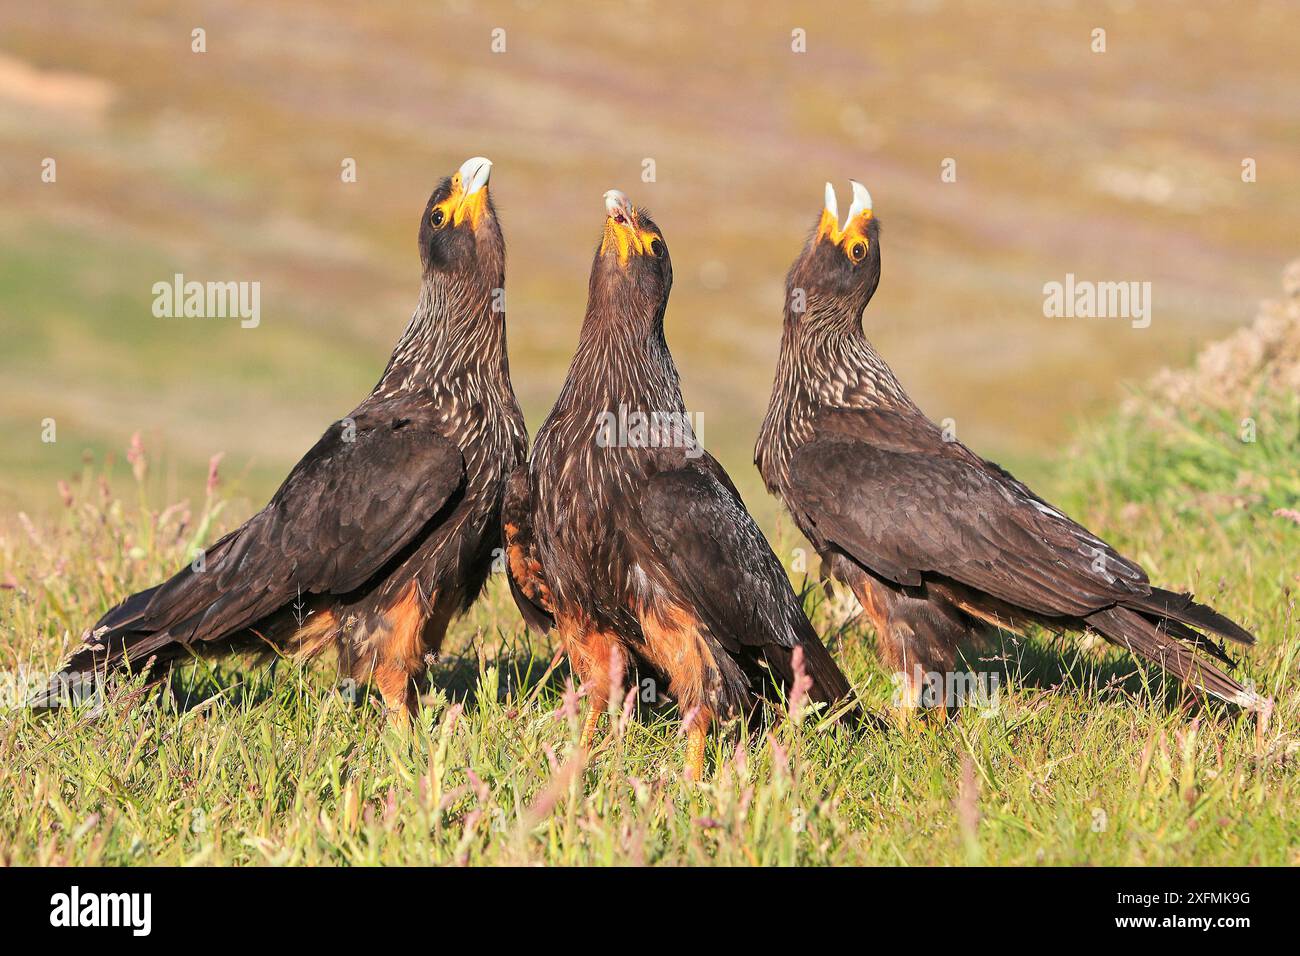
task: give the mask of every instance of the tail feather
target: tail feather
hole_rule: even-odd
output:
[[[34,708],[51,708],[79,698],[89,681],[112,671],[137,673],[152,661],[162,664],[186,656],[195,625],[208,606],[207,593],[210,585],[188,567],[167,581],[131,595],[109,610],[83,634],[81,644],[51,678],[46,688],[27,703]]]
[[[1219,661],[1230,668],[1236,664],[1221,643],[1206,635],[1174,619],[1157,617],[1152,623],[1170,635]],[[1150,621],[1151,615],[1144,615]]]
[[[1180,593],[1152,587],[1149,595],[1138,598],[1127,599],[1123,602],[1125,606],[1220,635],[1241,644],[1252,645],[1256,642],[1253,635],[1224,615],[1205,605],[1196,602],[1191,594]]]
[[[829,652],[819,639],[804,640],[800,645],[803,651],[803,663],[807,674],[813,680],[810,695],[816,701],[831,704],[836,703],[850,695],[851,686]]]
[[[1196,653],[1193,646],[1183,643],[1183,628],[1176,626],[1168,630],[1164,624],[1156,624],[1136,611],[1126,607],[1116,606],[1089,615],[1085,621],[1109,641],[1159,665],[1187,684],[1219,699],[1251,710],[1266,711],[1271,705],[1267,698],[1249,689]]]
[[[160,584],[131,595],[112,608],[101,617],[98,622],[83,635],[83,641],[96,631],[105,628],[112,630],[122,630],[139,623],[146,615],[150,604],[161,588]]]
[[[851,692],[851,686],[828,651],[817,637],[802,637],[797,647],[802,650],[801,668],[805,676],[812,681],[808,693],[810,698],[816,703],[834,704],[848,697]],[[796,678],[794,663],[794,648],[769,644],[765,649],[765,656],[769,664],[789,687]]]

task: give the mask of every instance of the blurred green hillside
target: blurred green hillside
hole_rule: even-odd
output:
[[[884,224],[884,281],[867,317],[868,332],[934,418],[955,418],[961,438],[985,453],[1020,463],[1057,447],[1073,420],[1114,404],[1121,382],[1191,358],[1198,344],[1246,321],[1295,251],[1300,208],[1300,11],[1286,3],[969,3],[755,4],[607,3],[579,12],[540,2],[318,4],[314,2],[132,3],[61,1],[0,6],[0,517],[58,508],[55,480],[79,471],[83,453],[124,448],[134,431],[172,471],[155,476],[166,500],[199,484],[209,456],[221,450],[240,493],[258,505],[329,420],[347,411],[374,382],[415,301],[417,217],[435,180],[475,153],[494,159],[493,191],[509,240],[509,331],[515,385],[534,428],[558,390],[578,329],[604,189],[617,185],[654,211],[671,244],[677,278],[667,329],[692,408],[705,413],[705,437],[765,516],[775,515],[748,462],[777,354],[783,274],[820,209],[823,181],[864,180]],[[242,330],[235,319],[155,319],[150,286],[180,271],[188,278],[261,282],[261,326]],[[1069,273],[1082,279],[1152,281],[1154,322],[1043,318],[1041,286]],[[1242,183],[1242,158],[1257,161],[1258,182]],[[358,182],[340,181],[343,159],[356,159]],[[207,53],[190,52],[193,29],[205,29]],[[957,160],[957,182],[941,182],[941,162]],[[57,160],[57,182],[41,182],[44,158]],[[793,29],[806,30],[807,53],[791,52]],[[43,419],[57,421],[57,442],[41,442]],[[1106,53],[1090,49],[1096,27],[1106,29]],[[505,52],[492,53],[493,29],[504,30]],[[644,160],[654,160],[655,182],[642,182]]]

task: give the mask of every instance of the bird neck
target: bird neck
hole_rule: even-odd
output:
[[[822,297],[814,294],[808,297],[806,312],[798,316],[787,305],[777,379],[782,377],[793,386],[790,390],[795,396],[807,396],[819,404],[832,407],[879,407],[912,408],[914,404],[891,369],[864,334],[862,316],[865,305],[835,297]]]
[[[374,394],[387,396],[401,392],[435,388],[446,379],[463,379],[510,388],[504,313],[492,290],[504,288],[504,277],[500,275],[494,288],[466,278],[453,279],[439,276],[425,278],[415,310],[374,390]]]
[[[618,423],[618,435],[623,431],[622,423],[643,420],[665,421],[669,417],[689,428],[689,419],[681,393],[679,375],[668,348],[662,326],[662,308],[648,321],[634,322],[610,317],[589,308],[579,342],[557,401],[535,440],[535,458],[544,462],[554,455],[597,456],[607,462],[610,452],[625,457],[624,471],[632,472],[645,457],[645,450],[618,442],[613,449],[597,441],[610,422]]]
[[[588,407],[624,404],[639,411],[684,412],[679,375],[663,333],[662,308],[639,321],[609,322],[589,310],[567,378],[562,400],[566,397],[573,403]]]
[[[755,449],[755,461],[770,490],[777,491],[784,480],[790,453],[813,436],[813,420],[821,408],[876,408],[917,409],[895,375],[873,347],[862,331],[860,313],[855,314],[845,306],[810,297],[807,310],[800,315],[787,310],[771,397]]]

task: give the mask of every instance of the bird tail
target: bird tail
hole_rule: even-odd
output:
[[[1213,633],[1245,645],[1252,645],[1256,642],[1254,636],[1232,620],[1207,606],[1196,602],[1191,594],[1179,593],[1152,587],[1149,595],[1123,601],[1125,605],[1141,612]]]
[[[809,697],[813,702],[834,705],[847,698],[851,692],[851,686],[828,651],[814,633],[801,636],[794,648],[771,644],[765,648],[768,664],[779,676],[786,687],[792,687],[800,675],[812,682],[807,691]],[[801,652],[796,663],[796,650]]]
[[[1191,601],[1189,596],[1160,592],[1173,598],[1186,600],[1167,603],[1153,592],[1152,601],[1136,608],[1118,605],[1087,615],[1085,622],[1109,641],[1159,665],[1190,686],[1219,699],[1246,709],[1266,713],[1271,709],[1271,701],[1238,681],[1206,659],[1205,654],[1231,667],[1232,662],[1223,649],[1187,624],[1194,622],[1208,630],[1232,636],[1238,632],[1253,641],[1249,634],[1218,613]],[[1166,616],[1163,610],[1166,606],[1171,610]]]
[[[189,655],[189,643],[200,619],[211,603],[211,586],[206,577],[187,567],[163,583],[131,595],[109,610],[90,628],[83,633],[81,644],[47,683],[46,687],[27,702],[33,709],[52,709],[83,699],[86,689],[111,672],[138,673],[153,664],[169,663]]]
[[[848,697],[851,692],[851,686],[829,652],[818,638],[801,641],[803,664],[807,674],[813,680],[810,695],[816,701],[831,704],[837,703]]]

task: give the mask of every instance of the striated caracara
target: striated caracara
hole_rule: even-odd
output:
[[[852,207],[841,227],[833,187],[828,183],[821,221],[789,271],[782,343],[770,404],[756,444],[755,460],[769,490],[783,500],[800,528],[821,554],[825,570],[852,589],[877,629],[881,658],[901,678],[902,706],[937,702],[923,700],[930,675],[952,673],[959,642],[985,623],[1013,629],[1032,622],[1058,632],[1087,630],[1158,664],[1197,689],[1228,702],[1267,713],[1269,703],[1211,662],[1232,663],[1215,635],[1251,645],[1253,636],[1228,618],[1182,594],[1152,586],[1144,570],[995,465],[945,435],[918,408],[863,334],[862,315],[880,280],[879,228],[867,189],[854,182]]]
[[[451,619],[471,606],[485,582],[500,535],[500,511],[506,476],[526,456],[527,432],[509,380],[504,316],[497,291],[504,286],[504,243],[488,189],[491,162],[475,157],[439,183],[426,205],[417,234],[424,275],[416,308],[376,387],[348,416],[332,425],[294,468],[265,508],[205,550],[204,559],[157,586],[130,596],[100,618],[50,686],[54,694],[72,678],[169,664],[193,654],[262,647],[302,658],[335,647],[342,671],[361,682],[374,681],[391,713],[400,720],[416,707],[427,654],[436,653]]]
[[[537,435],[531,463],[511,475],[503,513],[508,569],[519,609],[533,626],[556,629],[590,700],[581,742],[590,745],[598,719],[631,663],[664,677],[687,725],[687,775],[700,778],[707,730],[714,720],[750,713],[764,689],[793,682],[801,655],[812,701],[832,703],[846,696],[850,688],[807,619],[785,573],[722,467],[696,443],[682,398],[678,374],[664,337],[664,316],[673,276],[665,237],[644,210],[633,207],[621,192],[606,193],[606,220],[590,273],[588,305],[576,352],[559,398]],[[604,428],[611,415],[654,424],[648,430]]]

